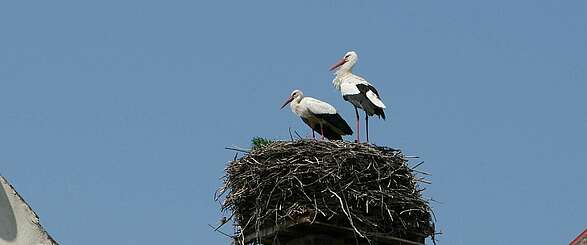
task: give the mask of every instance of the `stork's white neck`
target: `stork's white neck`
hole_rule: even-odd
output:
[[[343,80],[350,75],[352,75],[352,73],[351,69],[346,69],[348,70],[337,70],[335,73],[335,77],[332,81],[333,84],[336,89],[338,90],[342,89],[340,87]]]
[[[352,68],[354,67],[341,67],[341,68],[334,72],[334,73],[336,76],[337,77],[343,77],[349,74],[352,74]]]
[[[297,96],[291,101],[290,106],[292,109],[300,104],[300,103],[304,96]]]
[[[295,99],[291,101],[290,106],[290,107],[292,111],[293,112],[299,116],[301,116],[304,114],[304,110],[301,106],[300,104],[304,96],[298,96],[294,98]]]

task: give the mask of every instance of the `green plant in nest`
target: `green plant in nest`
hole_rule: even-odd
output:
[[[251,150],[253,150],[257,149],[262,148],[272,143],[274,141],[272,140],[261,137],[254,137],[251,141]]]

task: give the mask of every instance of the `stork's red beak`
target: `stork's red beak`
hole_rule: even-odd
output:
[[[347,62],[347,60],[343,58],[331,67],[330,70],[331,71],[337,68]]]
[[[293,101],[294,98],[291,96],[287,98],[287,99],[281,107],[280,109],[282,109],[288,104],[292,101]]]

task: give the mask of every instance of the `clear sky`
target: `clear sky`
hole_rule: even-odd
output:
[[[297,87],[307,95],[330,102],[352,126],[354,110],[331,85],[332,75],[327,69],[349,50],[356,50],[360,56],[355,72],[373,82],[387,105],[388,121],[371,120],[371,138],[374,143],[402,149],[407,154],[420,156],[425,162],[421,169],[432,174],[425,196],[439,201],[432,205],[437,215],[440,244],[566,244],[586,228],[587,144],[587,2],[583,0],[406,1],[234,1],[53,1],[3,1],[0,5],[0,174],[6,176],[39,214],[45,227],[62,244],[102,244],[113,240],[117,244],[228,244],[226,239],[206,226],[219,221],[219,205],[212,200],[225,166],[235,153],[223,149],[232,145],[247,147],[254,135],[286,140],[289,126],[309,136],[309,130],[288,110],[277,110],[284,99]]]

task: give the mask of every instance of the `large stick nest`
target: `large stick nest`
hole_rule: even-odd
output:
[[[229,163],[220,193],[226,195],[221,209],[231,211],[237,228],[237,236],[257,231],[261,228],[278,224],[287,220],[293,220],[302,215],[311,215],[314,219],[352,228],[358,236],[368,238],[373,235],[382,233],[402,237],[413,235],[428,236],[434,234],[434,225],[432,219],[432,212],[427,201],[423,199],[421,194],[423,190],[417,184],[423,180],[415,176],[415,171],[408,166],[406,157],[398,150],[370,145],[338,141],[298,140],[300,141],[278,141],[253,150],[248,154]]]

